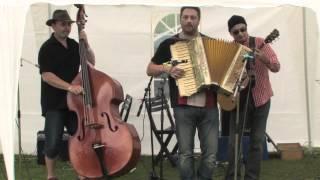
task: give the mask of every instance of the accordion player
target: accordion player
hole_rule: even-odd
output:
[[[180,41],[170,46],[172,60],[182,60],[186,62],[178,64],[177,67],[184,70],[184,75],[175,81],[178,87],[180,96],[190,96],[204,88],[212,86],[218,88],[218,92],[228,96],[234,93],[238,79],[245,69],[246,61],[244,61],[244,57],[251,51],[248,47],[242,45],[234,42],[229,42],[222,40],[213,39],[208,37],[197,37],[189,41]]]

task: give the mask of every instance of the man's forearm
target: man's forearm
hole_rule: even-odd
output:
[[[45,72],[41,74],[43,81],[44,81],[50,85],[54,87],[59,89],[66,90],[68,91],[71,85],[71,84],[63,80],[54,74],[50,72]]]
[[[157,76],[161,74],[162,73],[169,73],[170,69],[170,67],[167,67],[163,65],[158,65],[153,63],[149,63],[148,67],[147,68],[147,75],[152,76]]]

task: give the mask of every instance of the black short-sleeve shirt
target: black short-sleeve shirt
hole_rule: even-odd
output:
[[[180,41],[183,39],[179,39],[179,38],[178,34],[175,35],[161,42],[151,61],[156,64],[162,64],[171,60],[172,56],[171,55],[170,46],[178,41]],[[177,105],[177,101],[179,96],[178,89],[174,79],[170,77],[169,78],[170,97],[171,102],[171,106],[174,107]]]
[[[50,72],[54,74],[63,80],[69,83],[73,80],[78,73],[80,64],[79,50],[79,46],[77,42],[73,39],[67,38],[67,44],[68,48],[65,48],[52,34],[50,38],[45,42],[41,46],[38,57],[38,62],[40,66],[40,75],[44,72]],[[44,116],[48,110],[67,109],[67,105],[66,98],[67,91],[60,89],[56,88],[41,80],[41,99],[42,115]]]

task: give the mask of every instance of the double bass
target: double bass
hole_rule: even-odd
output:
[[[81,70],[71,83],[83,86],[83,95],[75,95],[71,93],[67,93],[67,102],[69,110],[76,113],[78,123],[76,132],[69,138],[69,158],[73,167],[78,174],[87,178],[106,178],[112,176],[119,176],[125,174],[135,167],[140,157],[141,147],[140,140],[134,126],[122,121],[119,112],[119,104],[124,100],[123,90],[119,82],[118,82],[106,74],[95,69],[87,62],[86,53],[87,49],[83,39],[79,39],[79,49]],[[85,16],[84,5],[75,5],[79,8],[77,16],[78,33],[84,28]]]

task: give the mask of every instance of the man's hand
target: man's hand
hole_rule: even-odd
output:
[[[270,63],[267,57],[264,52],[258,49],[255,49],[255,51],[254,55],[256,59],[260,59],[264,64],[269,64]]]
[[[81,30],[79,33],[79,39],[84,40],[87,44],[87,36],[84,30]]]
[[[83,91],[83,90],[82,86],[78,85],[70,85],[68,88],[68,92],[70,92],[76,95],[78,95],[82,93]]]
[[[184,74],[184,70],[177,67],[178,66],[174,66],[170,69],[169,73],[172,78],[177,79],[181,78]]]

